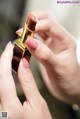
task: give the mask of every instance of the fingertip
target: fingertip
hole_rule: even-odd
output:
[[[26,40],[26,44],[28,47],[29,48],[32,50],[36,50],[37,46],[38,48],[38,44],[37,40],[31,37],[30,37]]]
[[[23,29],[24,28],[21,28],[17,30],[16,33],[18,36],[21,36]]]
[[[6,52],[8,53],[12,51],[14,46],[13,45],[11,42],[12,41],[9,41],[6,46],[3,53]]]
[[[8,49],[11,44],[11,41],[9,41],[6,46],[5,49],[5,50]]]

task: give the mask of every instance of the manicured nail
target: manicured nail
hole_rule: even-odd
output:
[[[21,28],[17,30],[16,33],[24,31],[23,30],[23,28]]]
[[[23,29],[22,27],[21,29],[17,30],[16,33],[17,35],[21,36]]]
[[[30,67],[29,60],[25,58],[23,58],[22,61],[23,61],[23,65],[25,69]]]
[[[30,37],[26,40],[26,45],[32,50],[36,50],[37,46],[38,46],[38,42],[34,39]]]

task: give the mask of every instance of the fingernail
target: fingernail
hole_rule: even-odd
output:
[[[16,34],[18,34],[20,36],[22,34],[23,28],[22,28],[18,30],[17,29]]]
[[[16,33],[18,32],[22,32],[23,28],[21,28],[17,30]]]
[[[32,38],[29,37],[26,41],[26,44],[30,49],[35,50],[36,50],[36,49],[38,46],[38,42]]]
[[[9,41],[6,46],[5,49],[6,49],[11,45],[11,41]]]
[[[23,65],[25,69],[30,67],[29,61],[28,58],[23,58],[22,61],[23,61]]]

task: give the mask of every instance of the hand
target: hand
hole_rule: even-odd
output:
[[[15,85],[12,75],[11,70],[11,64],[13,53],[13,47],[10,42],[9,42],[1,56],[0,61],[0,111],[7,111],[8,113],[8,119],[46,119],[51,119],[51,116],[46,103],[45,101],[40,94],[35,83],[33,76],[30,69],[29,63],[24,57],[21,61],[20,66],[19,64],[18,74],[19,80],[21,85],[26,98],[26,100],[23,105],[22,105],[17,96]]]
[[[76,51],[76,47],[75,38],[71,35],[55,20],[50,16],[50,14],[43,12],[34,12],[30,13],[37,17],[36,33],[43,39],[43,44],[41,41],[34,39],[30,37],[26,40],[26,43],[27,47],[31,53],[37,60],[44,66],[40,65],[41,69],[41,72],[43,76],[44,81],[50,91],[55,97],[59,99],[67,102],[71,104],[76,103],[80,104],[80,85],[79,87],[80,81],[80,68],[77,60]],[[21,33],[21,30],[17,32],[20,36]]]

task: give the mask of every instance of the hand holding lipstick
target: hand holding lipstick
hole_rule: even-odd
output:
[[[40,12],[36,11],[31,13],[38,19],[37,22],[36,29],[35,29],[37,34],[43,39],[44,43],[41,42],[41,41],[34,39],[30,37],[26,40],[26,44],[28,49],[33,56],[41,63],[40,66],[40,70],[42,74],[44,81],[50,91],[53,95],[54,96],[59,99],[67,102],[71,104],[73,104],[75,103],[80,105],[80,67],[78,61],[77,62],[76,47],[75,38],[64,29],[57,21],[52,18],[50,14],[45,12]],[[20,29],[17,33],[20,35],[21,34],[21,30]]]
[[[18,77],[26,99],[23,105],[22,105],[17,96],[15,85],[12,75],[12,63],[11,65],[13,54],[13,45],[9,42],[2,54],[0,58],[0,112],[2,112],[6,111],[8,116],[8,119],[52,119],[51,115],[48,109],[47,105],[45,101],[40,94],[36,85],[35,81],[31,72],[29,62],[24,58],[22,58],[22,59],[19,66],[18,73]]]

